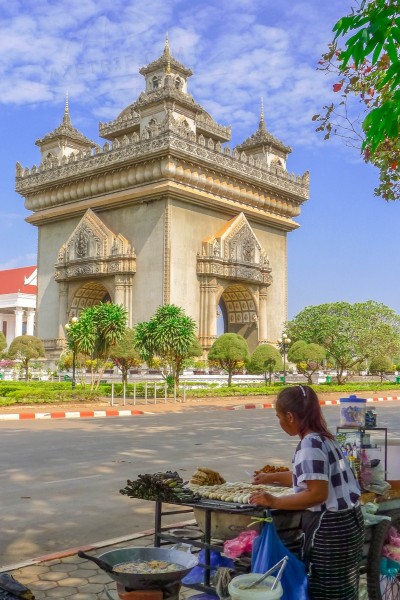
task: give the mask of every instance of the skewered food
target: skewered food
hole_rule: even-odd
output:
[[[277,496],[287,495],[292,493],[292,489],[288,487],[262,485],[264,484],[257,485],[241,482],[228,482],[222,485],[206,486],[197,486],[190,483],[189,486],[194,492],[204,498],[228,502],[232,502],[240,504],[248,504],[252,494],[257,491],[265,491]]]
[[[162,473],[139,475],[136,481],[128,480],[126,487],[120,490],[121,494],[134,498],[157,501],[157,500],[166,502],[177,503],[183,502],[185,503],[196,502],[201,496],[184,486],[184,482],[177,472],[166,471],[168,472]]]
[[[272,473],[285,472],[291,470],[287,467],[283,466],[275,466],[267,464],[259,470],[255,470],[255,474],[264,473]]]
[[[196,471],[193,474],[190,483],[196,485],[209,486],[213,485],[224,484],[225,480],[218,472],[208,468],[204,467],[198,467]]]

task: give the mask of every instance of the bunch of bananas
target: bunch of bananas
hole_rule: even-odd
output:
[[[267,464],[259,470],[255,470],[255,474],[264,473],[275,473],[289,471],[289,468],[284,466],[280,466],[276,467],[277,466],[269,465]]]
[[[225,479],[216,471],[205,467],[198,467],[190,479],[190,483],[194,485],[207,486],[217,485],[225,483]]]

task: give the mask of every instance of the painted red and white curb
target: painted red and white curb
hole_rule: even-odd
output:
[[[233,406],[223,407],[224,409],[229,410],[254,409],[266,409],[275,407],[272,403],[259,403],[257,404],[248,404]],[[394,401],[400,400],[400,396],[390,396],[386,397],[374,397],[366,399],[367,403],[379,402]],[[320,400],[320,406],[340,405],[340,400]]]
[[[0,420],[29,420],[52,419],[79,418],[93,418],[116,417],[123,417],[148,414],[143,411],[135,409],[125,409],[121,410],[115,409],[108,409],[104,410],[100,410],[68,411],[61,411],[41,413],[33,413],[25,412],[9,414],[0,414]]]
[[[47,420],[66,419],[89,418],[122,417],[145,415],[153,415],[158,414],[152,412],[135,409],[104,409],[106,410],[60,411],[40,413],[27,412],[4,414],[0,414],[0,421],[15,420]],[[270,403],[251,403],[242,405],[214,407],[218,409],[227,410],[260,409],[270,409],[274,408],[274,404]],[[377,397],[367,398],[367,403],[379,402],[396,401],[400,400],[400,396],[390,396],[386,397]],[[319,405],[324,406],[339,405],[341,400],[321,400]]]

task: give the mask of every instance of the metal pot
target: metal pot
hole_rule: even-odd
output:
[[[149,547],[133,547],[119,549],[107,552],[97,558],[79,550],[78,556],[92,561],[109,574],[111,578],[122,585],[127,589],[133,590],[146,589],[161,589],[166,587],[179,581],[198,563],[198,559],[189,552],[173,549]],[[155,560],[161,560],[183,566],[181,570],[164,573],[140,574],[115,572],[114,567],[123,563],[135,561],[152,561]]]

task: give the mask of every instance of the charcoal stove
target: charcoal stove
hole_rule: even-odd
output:
[[[117,593],[120,600],[179,600],[179,596],[181,587],[181,581],[166,585],[159,589],[139,590],[133,590],[128,588],[117,582]]]

